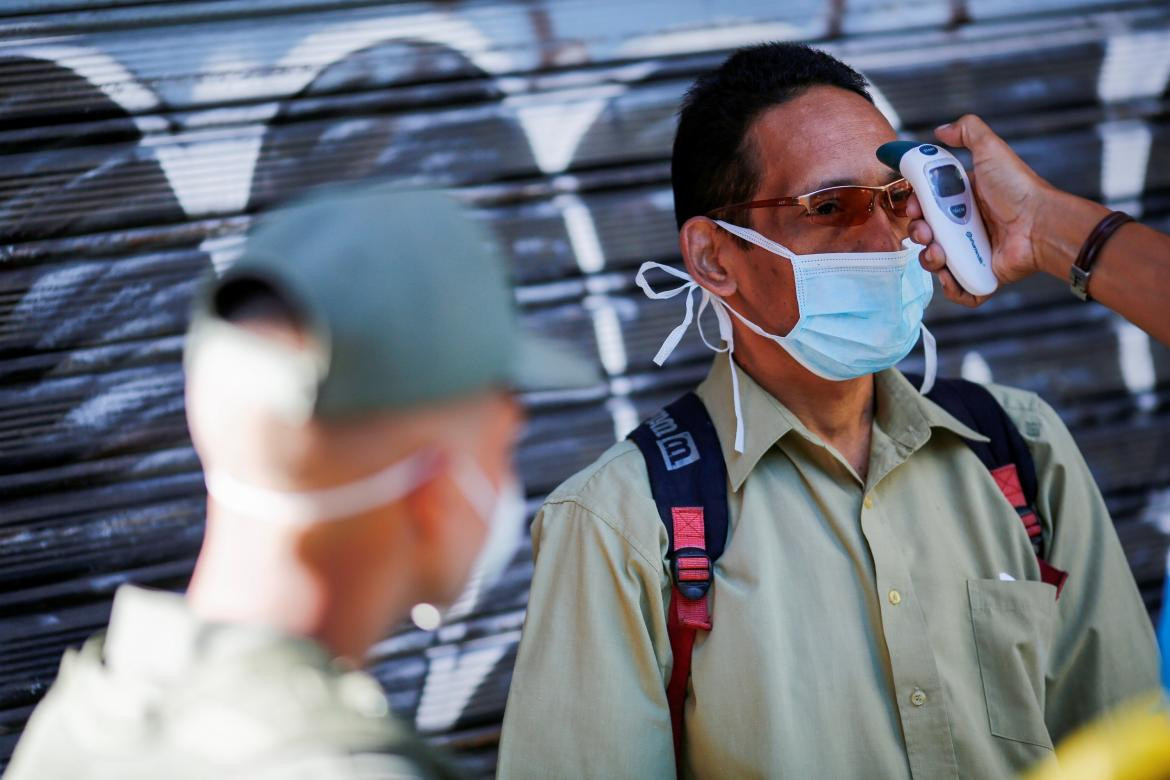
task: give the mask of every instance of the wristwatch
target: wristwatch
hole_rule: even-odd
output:
[[[1099,222],[1090,234],[1070,269],[1070,287],[1073,294],[1081,300],[1087,302],[1091,300],[1088,288],[1093,266],[1102,248],[1109,238],[1123,225],[1134,220],[1127,214],[1120,211],[1113,211]]]

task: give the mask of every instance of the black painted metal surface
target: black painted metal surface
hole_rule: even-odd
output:
[[[782,3],[624,0],[375,3],[356,0],[220,0],[216,2],[27,0],[4,3],[0,20],[0,765],[6,760],[26,717],[53,678],[61,651],[105,624],[111,593],[124,580],[177,589],[184,585],[201,537],[204,491],[184,425],[180,358],[187,306],[199,273],[231,262],[254,215],[318,182],[390,175],[457,186],[510,247],[518,296],[529,324],[595,358],[610,378],[606,384],[528,400],[532,417],[519,460],[532,503],[705,372],[710,354],[690,335],[664,370],[649,361],[680,313],[676,306],[644,300],[630,278],[641,260],[677,261],[669,185],[669,154],[676,104],[690,80],[740,45],[772,37],[816,41],[866,72],[905,136],[926,139],[932,126],[969,110],[983,114],[1043,176],[1059,186],[1114,204],[1165,230],[1170,226],[1170,8],[1163,2],[956,0],[798,0]],[[1032,279],[1007,289],[977,312],[936,300],[927,317],[939,340],[942,371],[1022,386],[1044,395],[1070,424],[1111,505],[1127,553],[1151,610],[1157,609],[1170,511],[1170,353],[1097,305],[1083,306],[1053,279]],[[398,712],[460,752],[475,773],[489,774],[532,566],[525,546],[502,582],[463,619],[431,635],[405,626],[377,647],[371,662]]]

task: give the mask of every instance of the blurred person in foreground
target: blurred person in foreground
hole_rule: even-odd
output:
[[[222,278],[212,280],[196,306],[186,348],[188,422],[209,493],[204,541],[186,597],[125,585],[115,595],[109,629],[64,656],[57,680],[33,714],[7,771],[9,780],[61,778],[358,777],[450,777],[453,768],[391,717],[377,680],[358,670],[368,650],[413,608],[432,615],[454,600],[470,577],[486,584],[508,563],[523,524],[523,505],[510,455],[523,417],[513,391],[592,380],[592,373],[558,351],[518,332],[501,256],[485,232],[442,192],[399,191],[382,185],[329,190],[266,218],[248,240],[243,256]]]
[[[973,159],[972,188],[992,243],[992,268],[1002,285],[1042,272],[1068,282],[1083,300],[1095,300],[1121,314],[1161,343],[1170,346],[1170,236],[1092,201],[1055,188],[1040,177],[978,116],[968,115],[936,129],[936,138],[946,145],[969,148]],[[945,251],[937,244],[916,200],[909,205],[911,238],[928,247],[920,256],[923,267],[937,274],[948,300],[975,307],[991,296],[974,296],[961,288],[945,266]]]
[[[660,363],[705,308],[713,311],[723,345],[704,381],[552,492],[533,523],[534,576],[502,733],[500,777],[674,777],[1007,778],[1050,754],[1054,741],[1129,696],[1158,685],[1152,628],[1104,502],[1076,445],[1055,411],[1031,392],[941,379],[927,396],[932,350],[921,323],[932,284],[907,236],[909,185],[875,159],[876,148],[897,137],[856,72],[823,52],[789,42],[743,48],[693,84],[682,103],[672,157],[674,204],[685,271],[645,263],[636,280],[652,298],[672,298],[686,313],[655,359]],[[927,374],[912,383],[894,367],[924,336]],[[980,450],[1011,440],[1019,460],[991,469]],[[652,268],[673,278],[671,289],[654,288],[645,275]],[[981,412],[960,420],[954,394]]]

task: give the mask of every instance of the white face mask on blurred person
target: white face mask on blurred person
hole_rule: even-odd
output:
[[[434,476],[434,452],[424,451],[409,456],[368,477],[328,488],[310,491],[289,491],[260,487],[242,482],[220,471],[209,470],[204,477],[208,493],[219,505],[236,514],[264,521],[302,526],[352,517],[392,503],[406,496]],[[516,479],[510,476],[498,490],[479,464],[471,458],[463,458],[453,471],[454,482],[481,521],[487,525],[487,537],[470,570],[469,581],[476,592],[493,584],[509,563],[518,543],[525,517],[523,494]],[[434,607],[429,607],[441,620],[442,612]]]
[[[524,495],[519,483],[514,477],[510,477],[496,490],[481,467],[473,461],[467,461],[455,471],[455,481],[464,495],[488,525],[488,535],[471,570],[469,581],[482,587],[493,584],[508,565],[519,541],[525,515]]]
[[[523,490],[515,477],[509,477],[499,489],[495,488],[481,467],[473,461],[465,461],[454,473],[455,480],[461,491],[477,512],[488,524],[488,535],[473,564],[464,591],[453,604],[446,606],[423,603],[415,605],[410,612],[412,621],[422,630],[434,631],[451,618],[464,614],[472,609],[479,594],[496,582],[510,563],[520,539],[526,515]]]

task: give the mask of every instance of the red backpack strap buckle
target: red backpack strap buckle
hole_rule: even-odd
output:
[[[674,609],[681,625],[689,628],[711,630],[711,624],[707,598],[712,578],[712,563],[706,549],[704,511],[703,507],[672,507],[673,532],[673,545],[671,565],[674,588]]]
[[[674,521],[674,548],[670,562],[670,573],[674,582],[673,610],[683,627],[711,630],[711,617],[707,605],[707,593],[711,586],[711,559],[707,552],[707,534],[704,528],[702,506],[673,506],[669,515]]]
[[[995,469],[990,472],[1000,490],[1012,506],[1018,508],[1027,506],[1027,501],[1024,495],[1016,463],[1008,463]]]
[[[1029,504],[1025,496],[1016,464],[1009,463],[995,469],[990,472],[1000,490],[1019,515],[1035,552],[1041,575],[1041,581],[1054,586],[1057,592],[1058,599],[1068,577],[1068,573],[1053,566],[1042,557],[1042,526],[1038,514]]]
[[[675,551],[672,563],[672,578],[681,595],[688,600],[697,600],[705,597],[709,591],[711,562],[709,557],[704,550],[697,550],[692,547]]]

